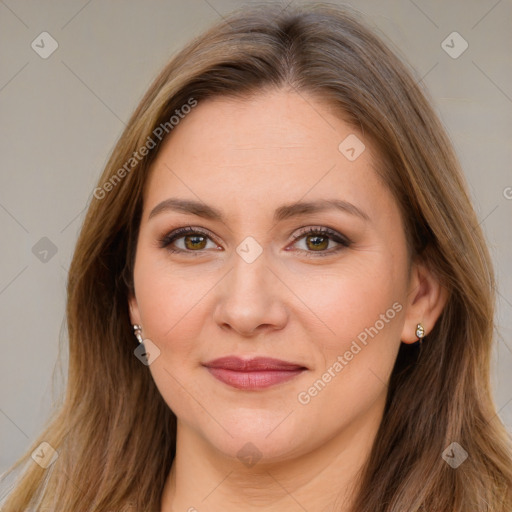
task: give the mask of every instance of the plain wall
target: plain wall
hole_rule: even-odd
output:
[[[65,343],[65,280],[77,236],[92,192],[109,155],[139,99],[168,58],[187,41],[234,8],[244,3],[225,0],[90,2],[84,0],[47,2],[6,0],[0,3],[0,148],[1,154],[0,221],[1,230],[0,273],[1,347],[0,426],[1,435],[0,472],[4,470],[19,457],[39,433],[50,411],[53,396],[58,396],[65,380],[67,355],[64,349],[62,373],[52,377],[59,353],[59,335]],[[487,238],[496,267],[499,284],[497,330],[501,335],[496,344],[492,368],[497,410],[512,431],[512,187],[512,74],[511,49],[512,3],[504,1],[464,0],[446,2],[365,0],[350,2],[414,68],[419,79],[425,85],[461,159],[478,215]],[[44,60],[30,45],[45,30],[58,42],[58,49]],[[442,48],[442,42],[456,30],[470,46],[457,58],[453,58]],[[455,51],[463,41],[458,38],[452,45]]]

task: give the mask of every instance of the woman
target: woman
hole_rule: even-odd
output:
[[[195,40],[171,60],[144,96],[118,143],[95,190],[69,272],[67,314],[71,349],[67,394],[60,411],[18,465],[29,464],[6,504],[4,510],[103,511],[331,510],[339,512],[470,511],[511,511],[512,475],[509,440],[492,402],[489,379],[495,292],[492,265],[455,156],[441,124],[408,70],[375,35],[342,9],[316,5],[284,10],[276,6],[240,10]]]

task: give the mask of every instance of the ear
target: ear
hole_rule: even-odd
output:
[[[448,290],[440,283],[438,279],[426,265],[415,261],[412,265],[409,285],[408,296],[405,315],[405,321],[401,336],[402,343],[412,344],[417,341],[416,329],[418,322],[423,325],[426,337],[431,332],[445,305],[449,296]]]
[[[140,314],[138,304],[134,293],[130,292],[128,298],[129,309],[130,319],[132,325],[137,324],[141,324],[140,318]]]

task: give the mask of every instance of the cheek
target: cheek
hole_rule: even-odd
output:
[[[342,304],[327,320],[336,332],[336,336],[324,337],[317,347],[319,356],[318,364],[310,377],[301,387],[295,399],[309,416],[324,418],[324,428],[342,428],[365,416],[377,402],[384,403],[388,381],[392,371],[400,344],[400,334],[403,322],[403,307],[401,303],[384,296],[378,297],[363,294],[357,298],[352,295],[345,296],[350,306],[345,310]]]
[[[374,260],[374,265],[353,266],[339,278],[335,287],[329,287],[324,299],[319,292],[313,297],[325,322],[336,334],[325,337],[322,342],[323,366],[304,389],[299,401],[312,414],[321,414],[327,407],[331,412],[332,421],[348,421],[361,415],[378,400],[384,401],[388,380],[394,365],[399,347],[405,312],[404,293],[405,273],[398,273],[387,256],[383,258]]]
[[[134,271],[136,293],[144,337],[149,339],[160,349],[160,354],[149,366],[152,377],[160,393],[167,404],[185,422],[200,418],[204,411],[199,407],[195,407],[191,397],[201,396],[202,390],[197,386],[194,378],[192,365],[198,364],[197,345],[203,324],[204,306],[201,300],[211,287],[211,283],[197,272],[193,280],[182,277],[164,261],[152,257],[149,252],[139,254]]]
[[[202,309],[202,299],[208,292],[212,285],[208,277],[199,272],[188,272],[184,275],[180,275],[179,271],[160,255],[156,258],[150,251],[142,251],[135,265],[135,284],[137,300],[145,336],[149,337],[157,343],[165,345],[171,340],[180,340],[189,338],[200,328],[201,324],[197,319]]]
[[[403,295],[403,279],[394,271],[388,257],[384,254],[377,256],[373,253],[367,257],[359,255],[349,258],[336,269],[328,272],[320,267],[302,275],[296,273],[293,277],[293,291],[300,300],[296,302],[296,316],[302,323],[301,327],[309,331],[313,339],[317,341],[326,352],[340,351],[353,340],[358,339],[364,342],[365,336],[369,337],[368,330],[375,332],[374,328],[387,334],[402,332],[399,310],[403,309],[402,301]]]
[[[314,373],[297,398],[302,405],[312,404],[310,411],[317,410],[319,415],[327,407],[332,408],[333,417],[348,418],[358,414],[385,392],[387,381],[391,373],[400,344],[400,339],[404,318],[404,297],[403,293],[405,276],[396,272],[389,257],[383,253],[378,258],[373,252],[371,265],[364,264],[364,257],[360,257],[336,272],[316,278],[313,282],[305,279],[294,289],[316,314],[306,311],[300,317],[309,320],[300,326],[309,331],[310,339],[315,341],[318,358]]]

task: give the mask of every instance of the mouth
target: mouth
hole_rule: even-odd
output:
[[[301,365],[271,358],[261,358],[244,359],[234,356],[229,356],[210,361],[202,364],[207,368],[211,375],[220,381],[236,389],[249,390],[255,390],[267,388],[290,380],[306,371],[307,368]]]

